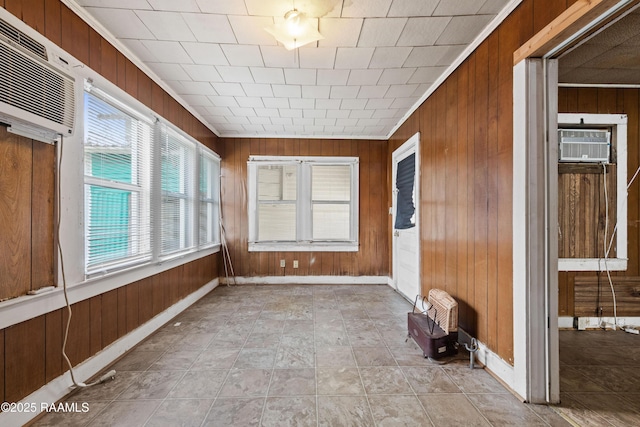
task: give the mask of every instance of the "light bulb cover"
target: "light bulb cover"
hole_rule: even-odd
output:
[[[286,13],[283,20],[276,22],[274,25],[264,28],[268,32],[278,41],[284,45],[287,50],[295,49],[307,44],[325,38],[318,31],[312,20],[307,17],[303,12],[293,9]]]

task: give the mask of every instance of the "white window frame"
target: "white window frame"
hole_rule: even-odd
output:
[[[197,175],[198,184],[197,191],[199,202],[198,212],[196,212],[197,232],[197,237],[198,244],[201,249],[212,247],[220,243],[220,231],[219,227],[220,209],[220,157],[213,151],[203,146],[199,145],[199,151],[197,164],[198,168]],[[213,162],[214,167],[207,179],[209,183],[211,192],[211,197],[203,196],[199,189],[200,177],[203,172],[201,166],[202,158]],[[212,205],[213,213],[213,224],[204,231],[207,233],[207,239],[203,241],[202,230],[200,222],[200,209],[204,205]]]
[[[359,157],[297,156],[250,156],[247,164],[248,184],[248,205],[249,237],[248,248],[249,252],[272,251],[307,251],[330,252],[357,252],[359,248]],[[258,167],[271,165],[276,166],[292,165],[297,163],[297,181],[296,222],[297,236],[295,241],[258,241],[258,187],[257,183],[258,175]],[[348,240],[312,240],[311,165],[351,165],[350,217],[349,232],[350,236]]]

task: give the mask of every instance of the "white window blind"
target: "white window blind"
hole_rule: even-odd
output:
[[[358,242],[358,159],[353,157],[284,157],[252,156],[248,163],[249,211],[249,250],[321,250],[350,251],[357,250]]]
[[[85,116],[84,137],[85,204],[85,235],[86,239],[85,260],[87,272],[101,271],[146,260],[151,257],[150,233],[151,229],[150,212],[150,183],[152,123],[150,119],[136,114],[123,105],[98,90],[94,89],[84,95]]]
[[[199,185],[200,202],[199,223],[199,244],[202,246],[209,246],[219,242],[219,187],[220,165],[219,159],[202,148],[200,156]]]
[[[194,237],[194,215],[196,172],[196,147],[194,143],[179,135],[164,125],[161,131],[161,188],[162,192],[161,211],[161,255],[168,255],[194,247],[196,243]]]

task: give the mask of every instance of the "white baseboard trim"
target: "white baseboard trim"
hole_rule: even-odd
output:
[[[253,285],[270,284],[388,284],[388,276],[302,276],[288,275],[286,276],[276,276],[240,277],[230,278],[222,277],[219,281],[223,284]]]
[[[132,348],[173,318],[196,302],[218,286],[219,280],[215,279],[170,307],[147,322],[105,348],[95,355],[74,367],[74,375],[77,382],[85,382],[100,372]],[[41,413],[43,405],[50,405],[64,398],[71,390],[72,382],[69,371],[46,384],[42,387],[21,400],[20,404],[24,407],[33,408],[36,412],[0,412],[0,425],[19,426],[26,424]]]
[[[574,317],[568,316],[559,316],[558,319],[558,328],[561,329],[573,329],[573,327]]]
[[[608,329],[612,329],[615,323],[615,319],[612,317],[578,317],[578,330],[594,329],[598,329],[602,327]],[[640,326],[640,317],[625,317],[617,316],[617,323],[618,327],[625,326]]]
[[[478,349],[475,355],[476,359],[501,380],[509,387],[513,390],[514,388],[514,367],[504,360],[491,350],[482,342],[478,341]],[[471,337],[467,332],[460,328],[458,328],[458,340],[464,347],[464,343],[471,344]]]

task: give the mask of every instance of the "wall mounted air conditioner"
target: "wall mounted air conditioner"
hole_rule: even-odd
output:
[[[64,73],[51,60],[45,46],[0,18],[0,122],[9,125],[9,131],[47,142],[52,142],[60,135],[67,136],[73,134],[75,115],[75,98],[74,79]]]
[[[608,163],[610,160],[611,144],[611,131],[600,129],[559,129],[558,133],[560,160],[562,162],[579,162]]]

